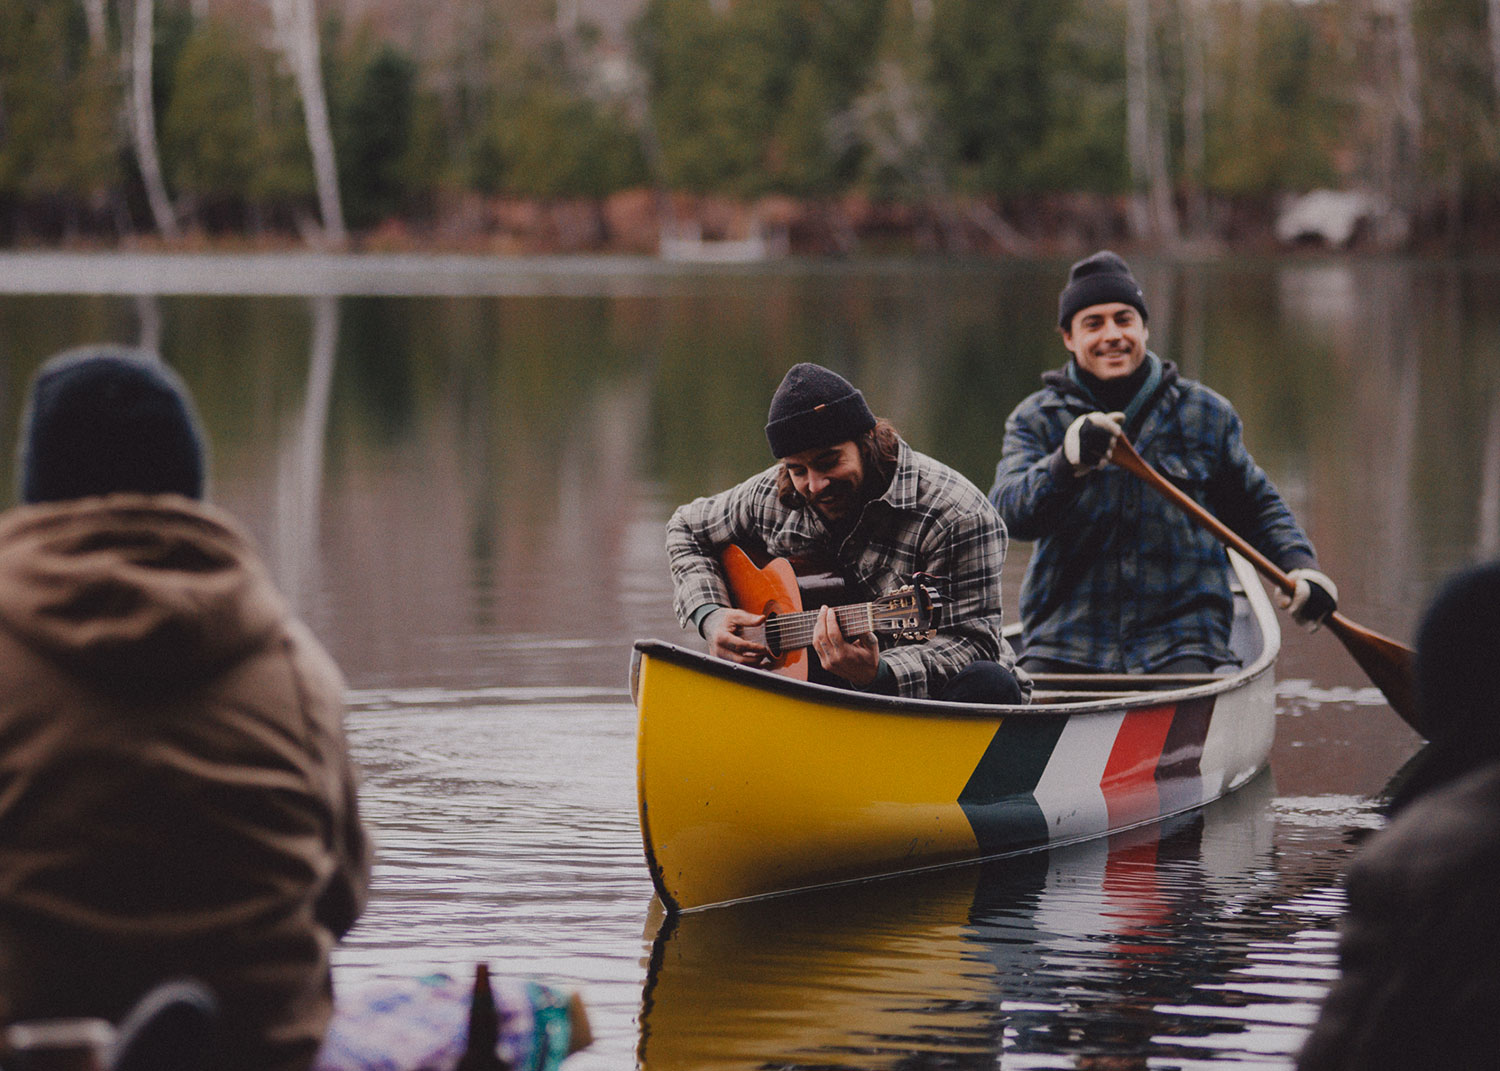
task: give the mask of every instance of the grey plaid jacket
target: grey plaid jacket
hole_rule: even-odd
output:
[[[1112,672],[1151,672],[1174,658],[1192,655],[1228,663],[1232,604],[1225,552],[1219,543],[1143,482],[1114,465],[1077,479],[1056,458],[1068,426],[1080,415],[1099,407],[1062,372],[1044,375],[1044,389],[1025,399],[1009,417],[991,497],[1015,538],[1036,541],[1020,597],[1024,652]],[[1225,398],[1199,383],[1180,378],[1169,362],[1157,393],[1125,431],[1144,459],[1284,570],[1316,565],[1313,548],[1274,486],[1245,448],[1240,417]]]
[[[1015,655],[1002,636],[1001,570],[1007,546],[1005,525],[981,492],[961,474],[901,442],[896,470],[885,493],[867,504],[850,534],[837,547],[815,509],[787,507],[777,499],[776,465],[726,491],[677,508],[667,525],[667,547],[674,586],[674,608],[684,628],[704,604],[732,605],[716,558],[730,542],[762,547],[774,556],[823,562],[849,580],[856,601],[871,600],[906,583],[919,570],[949,579],[949,598],[941,608],[937,636],[923,643],[899,646],[882,637],[881,660],[893,674],[898,695],[921,698],[938,692],[947,681],[975,660],[991,660],[1013,669]]]

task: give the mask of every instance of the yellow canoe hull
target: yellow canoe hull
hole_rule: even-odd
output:
[[[1257,656],[1238,675],[1171,690],[1012,707],[992,707],[875,697],[791,680],[657,641],[637,642],[632,676],[638,711],[638,794],[645,851],[657,892],[672,912],[1048,847],[1124,829],[1196,807],[1247,781],[1266,764],[1275,728],[1272,665],[1280,641],[1273,615],[1257,580],[1249,593],[1247,616],[1259,639]]]

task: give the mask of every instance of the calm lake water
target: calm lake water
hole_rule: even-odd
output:
[[[35,256],[0,257],[0,465],[9,470],[26,379],[48,354],[81,342],[143,342],[158,347],[193,387],[213,442],[213,498],[246,522],[291,599],[343,666],[351,684],[349,727],[380,852],[371,910],[337,955],[339,984],[491,966],[583,990],[599,1039],[570,1069],[818,1069],[1288,1067],[1331,974],[1341,872],[1377,818],[1375,796],[1419,745],[1331,636],[1288,629],[1277,676],[1280,719],[1271,770],[1230,798],[1155,830],[1008,863],[696,914],[662,925],[641,854],[634,799],[634,715],[626,685],[631,641],[647,635],[687,642],[671,615],[661,526],[676,503],[724,487],[769,462],[761,430],[769,394],[791,363],[813,359],[846,373],[909,440],[989,488],[1005,415],[1064,354],[1051,326],[1065,263],[860,262],[696,271],[644,261]],[[1408,639],[1425,600],[1446,572],[1500,548],[1500,264],[1315,259],[1177,263],[1139,258],[1155,350],[1236,401],[1251,449],[1302,517],[1354,621]],[[1012,607],[1028,548],[1016,543],[1006,570]]]

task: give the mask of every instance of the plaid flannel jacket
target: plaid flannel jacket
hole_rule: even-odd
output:
[[[1013,669],[1015,655],[1002,636],[1001,570],[1007,546],[1006,528],[981,491],[956,471],[902,444],[892,481],[884,494],[867,504],[851,533],[835,548],[830,534],[813,508],[787,508],[777,499],[775,466],[726,491],[677,508],[667,525],[667,547],[674,585],[674,608],[683,627],[688,627],[694,611],[705,604],[732,605],[716,557],[730,543],[761,545],[774,556],[825,561],[847,577],[858,601],[873,599],[906,583],[914,572],[923,571],[949,579],[948,600],[941,606],[937,636],[923,643],[897,646],[882,637],[881,661],[892,671],[899,696],[920,697],[936,694],[949,679],[975,660],[993,660]]]
[[[1232,607],[1225,552],[1219,543],[1150,487],[1114,465],[1076,479],[1058,457],[1066,429],[1079,416],[1098,406],[1061,372],[1044,375],[1044,389],[1026,398],[1007,420],[1000,462],[990,496],[1015,538],[1036,541],[1020,599],[1024,652],[1112,672],[1151,672],[1172,659],[1192,655],[1224,663],[1233,660],[1228,646]],[[1313,548],[1278,492],[1244,447],[1241,421],[1228,400],[1200,384],[1180,377],[1169,362],[1157,393],[1125,431],[1146,461],[1283,569],[1317,565]]]

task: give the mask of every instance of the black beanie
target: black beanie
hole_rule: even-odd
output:
[[[1481,766],[1500,760],[1500,715],[1495,706],[1495,697],[1500,688],[1500,664],[1492,655],[1500,646],[1500,561],[1460,571],[1444,583],[1423,614],[1416,636],[1414,666],[1417,706],[1417,728],[1431,742],[1398,772],[1386,813],[1392,816],[1425,794],[1456,781]]]
[[[1494,657],[1500,650],[1500,561],[1463,570],[1445,582],[1425,612],[1416,635],[1415,680],[1421,724],[1429,739],[1457,745],[1490,758],[1500,758],[1500,710],[1495,701],[1500,692],[1500,661]]]
[[[813,363],[798,363],[787,372],[771,401],[766,432],[773,455],[779,459],[811,449],[826,447],[853,439],[874,427],[876,420],[862,394],[840,375]]]
[[[56,354],[43,365],[32,381],[21,435],[18,464],[20,500],[25,503],[51,502],[119,492],[175,493],[200,500],[205,494],[205,444],[188,391],[178,376],[150,352],[99,345]]]
[[[1059,297],[1059,327],[1066,331],[1070,331],[1073,318],[1080,311],[1091,306],[1118,302],[1134,306],[1139,312],[1144,323],[1148,318],[1143,292],[1131,273],[1128,264],[1115,253],[1104,249],[1072,265],[1068,282]]]

